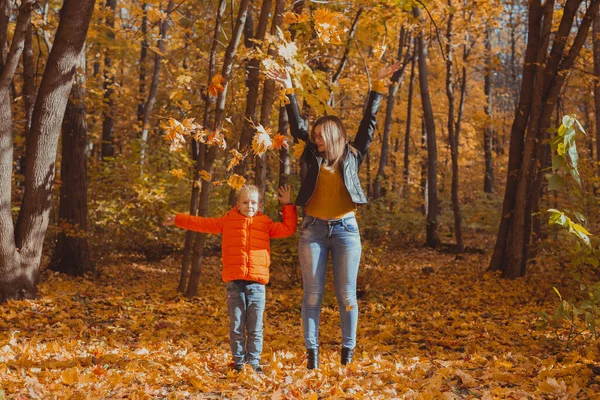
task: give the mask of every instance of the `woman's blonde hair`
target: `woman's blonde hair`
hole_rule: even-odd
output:
[[[259,199],[259,203],[261,201],[260,196],[259,190],[258,190],[257,186],[253,185],[243,185],[236,193],[236,200],[239,201],[242,196],[249,196],[249,195],[254,193],[258,194]]]
[[[327,150],[323,156],[326,162],[326,168],[330,170],[334,170],[343,158],[348,140],[345,126],[337,116],[326,115],[318,119],[313,126],[311,133],[311,140],[315,143],[315,129],[320,126],[322,131],[320,133],[326,145]]]

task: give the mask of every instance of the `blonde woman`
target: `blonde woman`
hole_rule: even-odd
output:
[[[298,247],[299,261],[302,273],[303,287],[302,318],[304,334],[304,343],[307,350],[308,369],[319,368],[319,328],[321,303],[324,296],[327,262],[330,253],[332,260],[335,292],[339,307],[342,336],[341,364],[346,365],[352,361],[356,340],[358,309],[356,294],[356,283],[362,249],[359,229],[355,216],[356,206],[368,203],[357,173],[372,141],[376,123],[376,116],[382,96],[383,81],[400,67],[400,63],[396,63],[379,71],[376,75],[377,83],[369,94],[367,105],[355,139],[350,146],[344,124],[338,117],[326,115],[318,119],[309,133],[300,114],[296,98],[293,94],[288,95],[290,102],[286,107],[291,132],[294,137],[307,143],[302,156],[307,168],[295,204],[304,207],[305,214],[302,225]],[[286,88],[292,88],[292,83],[289,74],[281,69],[268,72],[268,77],[277,81]]]

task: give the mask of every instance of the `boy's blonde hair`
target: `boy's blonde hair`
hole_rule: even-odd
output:
[[[243,185],[236,193],[236,200],[239,201],[242,196],[247,196],[254,193],[258,194],[259,199],[259,203],[261,201],[260,194],[257,186],[253,185]]]

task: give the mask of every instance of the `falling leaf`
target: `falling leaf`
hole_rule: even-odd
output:
[[[232,157],[229,162],[227,167],[227,171],[229,171],[237,165],[243,160],[244,156],[244,155],[235,149],[229,150]]]
[[[287,142],[285,136],[282,135],[278,133],[279,134],[274,135],[273,139],[272,140],[272,147],[275,149],[280,149],[283,147],[288,147]]]
[[[288,24],[301,23],[306,21],[308,19],[304,16],[293,12],[285,12],[283,15],[283,22],[284,24]]]
[[[290,104],[290,100],[288,97],[288,95],[293,93],[294,92],[293,88],[282,88],[279,92],[280,107],[281,106],[285,106],[286,104]]]
[[[181,169],[174,169],[170,171],[170,174],[175,177],[179,179],[180,179],[184,178],[185,174],[183,170]]]
[[[212,79],[210,84],[208,87],[208,91],[209,95],[213,97],[217,97],[219,93],[223,92],[224,88],[225,87],[221,84],[226,81],[225,80],[220,74],[216,74]]]
[[[340,33],[338,29],[342,15],[331,11],[324,7],[319,7],[314,14],[314,24],[317,35],[321,43],[342,44],[340,37],[339,38]]]
[[[302,140],[298,140],[298,143],[294,144],[292,147],[292,153],[295,158],[298,159],[301,157],[304,151],[307,143]]]
[[[374,50],[372,50],[375,57],[379,60],[381,60],[381,59],[384,54],[386,50],[387,46],[384,42],[380,43],[377,43],[373,49]]]
[[[211,174],[205,170],[203,170],[199,172],[199,174],[202,180],[207,181],[207,182],[211,180]]]
[[[235,174],[231,175],[233,176],[230,176],[227,182],[228,185],[235,190],[239,189],[245,184],[246,180],[245,178],[239,175]]]
[[[263,154],[272,147],[272,141],[268,132],[263,126],[259,124],[255,127],[257,132],[254,136],[252,143],[252,148],[255,154],[259,156]]]

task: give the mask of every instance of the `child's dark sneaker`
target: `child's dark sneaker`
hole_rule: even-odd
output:
[[[243,364],[234,364],[233,367],[233,369],[237,371],[237,372],[241,372],[243,369]]]

